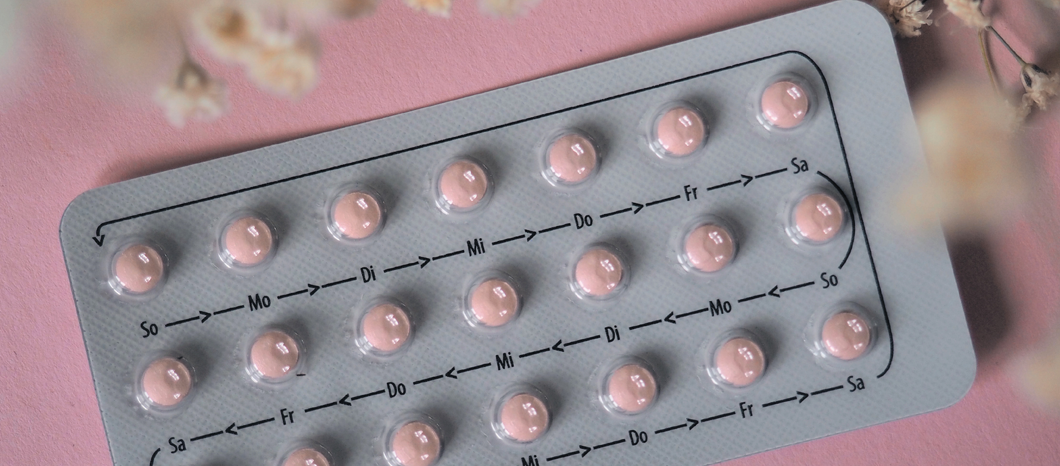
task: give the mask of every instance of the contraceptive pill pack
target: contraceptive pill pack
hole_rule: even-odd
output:
[[[962,398],[975,376],[974,355],[941,230],[913,239],[892,222],[890,203],[906,172],[924,163],[915,143],[908,100],[888,24],[875,9],[860,2],[843,1],[416,111],[88,191],[70,204],[61,223],[61,239],[113,462],[122,465],[505,465],[706,464],[938,409]]]

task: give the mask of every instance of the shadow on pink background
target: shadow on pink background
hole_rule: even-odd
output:
[[[527,16],[511,21],[483,17],[469,0],[457,0],[451,20],[414,13],[396,0],[386,0],[372,18],[328,25],[322,32],[323,53],[318,88],[295,104],[250,87],[239,68],[207,60],[205,67],[228,82],[232,110],[216,122],[173,129],[150,100],[150,88],[130,90],[103,86],[86,71],[86,60],[57,27],[39,25],[40,14],[27,27],[28,43],[18,77],[0,82],[0,292],[0,357],[0,460],[4,464],[109,464],[109,455],[58,240],[58,224],[64,208],[77,194],[95,187],[466,96],[744,24],[820,3],[812,0],[545,0]],[[1039,154],[1042,182],[1023,222],[990,239],[954,239],[950,247],[979,360],[979,375],[966,398],[946,410],[735,460],[732,464],[1060,464],[1060,413],[1045,414],[1026,403],[1007,373],[1006,361],[1054,327],[1060,282],[1057,278],[1060,240],[1052,237],[1060,180],[1060,119],[1055,111],[1033,121],[1024,136],[1030,151]],[[953,71],[984,77],[974,32],[945,16],[921,38],[898,41],[910,93],[914,95],[935,78]],[[1040,59],[1031,52],[1060,42],[1057,22],[1041,36],[1043,18],[1021,1],[995,6],[988,1],[988,11],[998,11],[996,26],[1028,58]],[[1016,89],[1018,69],[999,45],[993,49],[1003,83]],[[937,19],[945,9],[940,0],[929,0]]]

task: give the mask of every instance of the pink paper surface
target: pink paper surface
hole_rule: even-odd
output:
[[[99,186],[465,96],[756,21],[819,3],[814,0],[544,0],[529,15],[512,21],[483,17],[470,0],[458,0],[448,21],[413,12],[396,0],[386,0],[372,18],[328,24],[322,30],[321,80],[315,90],[296,103],[261,92],[246,82],[240,68],[205,59],[205,67],[228,82],[233,110],[216,122],[173,129],[150,100],[150,87],[107,85],[88,71],[91,60],[82,55],[61,27],[40,25],[41,13],[27,20],[26,40],[17,75],[0,83],[0,355],[0,464],[108,464],[110,459],[58,239],[58,225],[65,206],[79,193]],[[1060,464],[1060,413],[1044,413],[1026,403],[1006,370],[1009,359],[1054,326],[1060,287],[1055,262],[1059,241],[1050,235],[1041,213],[1055,216],[1057,189],[1060,184],[1060,120],[1055,113],[1034,121],[1024,135],[1031,153],[1050,154],[1039,166],[1042,181],[1027,217],[1002,234],[985,241],[953,241],[951,248],[979,360],[978,379],[965,399],[941,411],[735,460],[733,464]],[[962,28],[951,14],[920,38],[898,42],[908,84],[913,95],[933,79],[952,70],[983,77],[974,31]],[[988,1],[988,8],[997,12],[997,28],[1032,60],[1034,50],[1060,42],[1056,25],[1040,36],[1043,16],[1027,2],[1008,2],[1002,10]],[[1018,87],[1018,70],[996,43],[994,50],[1003,84]],[[928,1],[937,19],[945,8],[940,1]]]

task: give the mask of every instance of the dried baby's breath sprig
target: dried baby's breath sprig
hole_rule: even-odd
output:
[[[480,0],[479,5],[481,10],[486,13],[502,17],[511,18],[526,13],[539,0]]]
[[[167,117],[173,126],[182,127],[188,119],[211,120],[217,118],[224,112],[226,105],[226,88],[222,82],[210,76],[204,69],[186,56],[176,71],[175,76],[170,82],[160,86],[155,95],[155,101],[165,108]]]
[[[920,0],[877,0],[876,5],[889,20],[894,34],[900,37],[915,37],[921,35],[920,27],[932,24],[933,20],[928,19],[933,10],[922,10],[925,4]]]
[[[290,33],[273,31],[265,33],[260,44],[246,61],[248,76],[261,87],[278,94],[296,99],[301,97],[315,86],[318,77],[317,62],[319,55],[319,47],[315,38],[307,33],[295,35]]]
[[[915,226],[927,226],[937,217],[949,228],[980,231],[1002,224],[1019,210],[1025,195],[1028,176],[1013,146],[1014,110],[987,87],[962,81],[950,81],[928,92],[917,103],[917,119],[924,150],[928,163],[928,170],[916,177],[899,199],[898,208],[904,220]]]
[[[976,29],[983,29],[991,25],[990,18],[983,13],[981,7],[981,0],[943,0],[950,13],[959,18],[967,26]]]
[[[1050,99],[1060,94],[1060,75],[1046,71],[1035,64],[1026,62],[993,27],[986,28],[996,36],[1021,66],[1020,79],[1025,91],[1022,100],[1022,105],[1027,108],[1027,113],[1034,106],[1042,110],[1046,110]]]
[[[410,7],[417,10],[426,12],[433,15],[443,17],[450,17],[452,5],[452,0],[403,0]]]
[[[346,19],[350,19],[368,15],[374,12],[379,0],[269,0],[281,4],[286,9],[299,12],[309,17],[330,16]]]
[[[263,37],[264,30],[262,17],[259,11],[243,2],[231,2],[218,0],[204,3],[191,14],[191,23],[198,36],[208,49],[222,59],[233,61],[244,61],[255,51]]]

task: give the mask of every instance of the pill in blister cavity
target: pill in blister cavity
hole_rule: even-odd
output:
[[[779,128],[786,129],[794,128],[803,122],[807,115],[810,107],[810,98],[803,86],[796,82],[788,80],[782,80],[772,84],[765,89],[762,95],[760,105],[762,116],[766,123]]]
[[[868,321],[857,313],[849,311],[842,311],[833,315],[825,321],[821,333],[821,342],[829,354],[839,359],[848,361],[858,358],[869,348],[872,336],[871,327]]]
[[[649,408],[655,401],[658,390],[655,378],[649,369],[640,363],[629,363],[620,366],[611,373],[606,382],[606,396],[615,411],[622,414],[638,414]]]
[[[608,299],[620,292],[627,281],[628,272],[623,262],[614,249],[605,245],[593,245],[588,248],[578,257],[573,272],[574,283],[573,288],[579,296],[594,299]]]
[[[363,189],[346,192],[336,199],[330,211],[331,222],[328,228],[336,238],[350,240],[363,240],[378,232],[384,221],[384,210],[376,195]]]
[[[409,421],[396,428],[390,436],[388,443],[388,449],[386,457],[390,460],[391,466],[429,466],[435,464],[441,455],[442,447],[442,440],[435,427],[425,422],[417,421]]]
[[[520,296],[509,278],[497,276],[480,281],[471,288],[468,300],[469,319],[474,324],[492,328],[503,326],[517,317],[520,309]]]
[[[260,334],[253,342],[250,352],[250,366],[253,375],[257,376],[261,381],[274,383],[289,379],[294,374],[294,370],[302,360],[302,349],[298,341],[291,335],[281,330],[272,329]]]
[[[193,383],[191,371],[184,362],[174,357],[164,356],[151,362],[144,371],[141,377],[140,385],[142,395],[149,406],[158,408],[167,409],[173,408],[186,399],[192,389]]]
[[[693,229],[686,237],[683,244],[684,254],[682,258],[686,265],[695,270],[708,273],[717,272],[729,264],[734,258],[736,251],[736,244],[730,230],[723,225],[716,223],[703,223]]]
[[[702,146],[706,136],[706,126],[700,113],[690,106],[682,105],[677,105],[663,112],[657,117],[653,130],[653,146],[659,154],[674,157],[684,157],[693,153]]]
[[[491,185],[488,172],[481,164],[470,159],[458,159],[449,163],[438,176],[437,183],[438,205],[445,212],[464,212],[473,210],[482,206],[489,196]]]
[[[381,302],[371,307],[364,315],[360,323],[360,337],[358,343],[364,352],[380,355],[389,355],[398,351],[407,343],[411,335],[411,322],[407,312],[402,306],[388,302]]]
[[[536,394],[523,392],[514,394],[504,399],[498,408],[497,419],[501,428],[501,434],[507,438],[516,442],[523,443],[533,442],[545,434],[549,427],[551,418],[548,407],[544,400]]]
[[[304,447],[293,451],[286,456],[280,466],[330,466],[330,462],[325,454],[317,449],[310,447]]]
[[[745,387],[757,381],[765,370],[765,356],[759,344],[751,339],[743,337],[735,337],[724,342],[716,351],[714,357],[714,364],[720,377],[727,383],[735,387]]]
[[[842,229],[845,219],[844,213],[839,203],[835,197],[827,193],[819,192],[806,195],[799,200],[794,207],[792,214],[792,224],[798,237],[813,243],[824,243],[833,239]]]
[[[554,140],[548,148],[546,156],[546,165],[545,176],[551,183],[559,185],[575,185],[586,181],[596,171],[598,164],[598,155],[596,147],[588,137],[578,133],[566,133]]]
[[[112,269],[112,282],[116,291],[121,293],[144,294],[156,289],[163,280],[165,272],[165,266],[162,255],[154,248],[145,244],[134,243],[121,249],[114,258]]]
[[[264,264],[271,255],[274,249],[274,237],[273,230],[264,219],[253,215],[245,215],[233,220],[226,225],[222,233],[220,243],[222,261],[230,267],[251,268]]]

